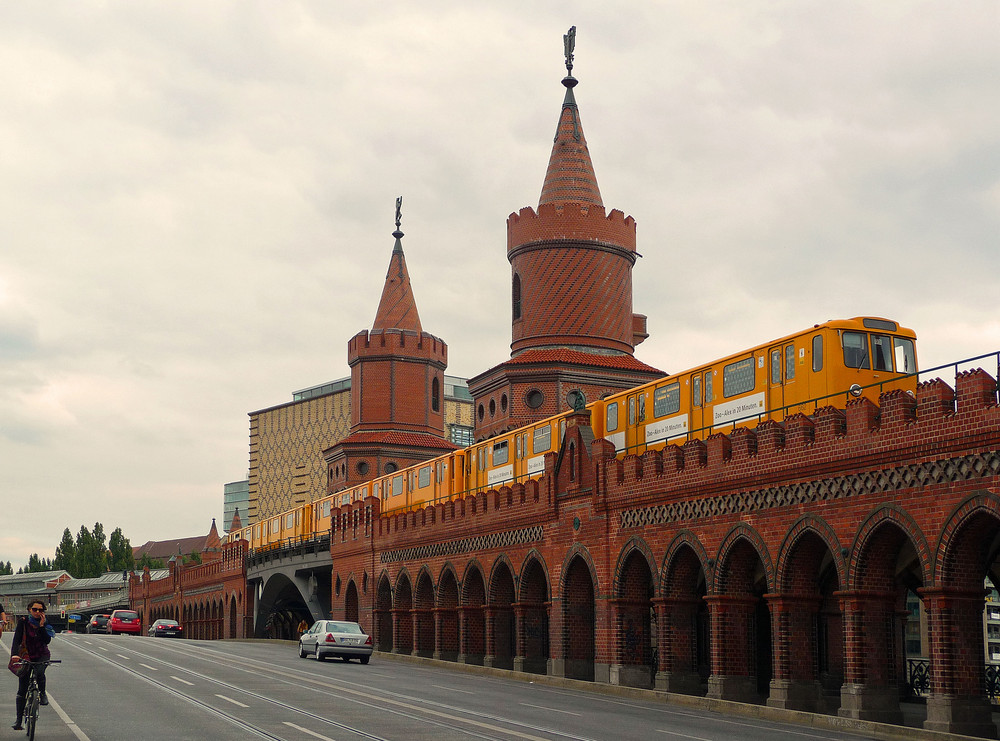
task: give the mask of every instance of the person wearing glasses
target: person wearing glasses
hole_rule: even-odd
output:
[[[12,657],[19,654],[23,643],[28,653],[28,660],[33,662],[50,660],[49,644],[54,633],[52,627],[46,624],[45,605],[41,600],[34,600],[29,603],[29,615],[18,620],[12,642],[11,651]],[[24,671],[18,675],[19,685],[16,697],[16,723],[11,727],[15,730],[23,730],[22,723],[28,685],[30,681],[30,671]],[[44,667],[40,667],[34,671],[40,691],[40,705],[48,705]]]

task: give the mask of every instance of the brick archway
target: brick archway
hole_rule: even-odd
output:
[[[405,569],[397,576],[393,602],[393,619],[394,641],[392,649],[394,653],[409,654],[413,652],[413,593],[409,575]]]
[[[514,604],[515,598],[515,588],[513,572],[509,562],[505,557],[501,557],[494,565],[490,578],[487,614],[487,664],[497,667],[513,669],[516,641]]]
[[[345,589],[344,612],[344,618],[349,621],[358,622],[360,618],[360,600],[357,585],[353,578],[349,578]]]
[[[708,559],[704,547],[695,535],[689,531],[682,531],[674,539],[667,551],[661,571],[661,597],[657,602],[658,624],[658,662],[656,680],[657,689],[686,694],[703,695],[710,672],[710,619],[705,598],[710,577],[706,570]]]
[[[435,598],[433,585],[429,571],[425,566],[420,571],[417,577],[413,613],[414,654],[419,656],[432,657],[435,649],[435,623],[434,616]]]
[[[458,656],[460,644],[459,591],[456,575],[453,568],[449,563],[442,571],[439,580],[437,593],[436,616],[436,635],[435,658],[456,661]]]
[[[653,685],[654,662],[653,658],[656,624],[653,613],[656,579],[655,570],[644,543],[633,541],[622,554],[616,574],[615,594],[612,604],[611,616],[614,633],[613,648],[614,654],[611,672],[611,683],[628,686],[649,687]]]
[[[564,571],[564,577],[562,583],[562,649],[564,672],[565,677],[594,681],[595,676],[595,601],[596,585],[590,565],[581,553],[577,552],[573,555]]]
[[[460,629],[461,646],[458,660],[463,663],[482,665],[486,652],[486,623],[485,614],[486,590],[482,571],[478,563],[474,561],[468,564],[461,586]]]
[[[535,673],[547,673],[550,656],[550,625],[549,614],[550,592],[548,575],[544,563],[537,552],[532,552],[522,567],[519,583],[519,593],[516,608],[519,614],[518,627],[519,646],[515,660],[515,669]]]
[[[375,637],[379,651],[392,652],[394,640],[392,605],[393,601],[392,588],[387,574],[383,573],[379,580],[376,595],[375,611],[376,633]]]

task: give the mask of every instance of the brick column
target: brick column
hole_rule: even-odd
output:
[[[444,654],[442,645],[443,641],[442,628],[442,613],[445,611],[441,608],[433,608],[433,615],[435,634],[433,659],[439,660],[443,659]]]
[[[845,681],[841,691],[841,706],[838,714],[843,717],[901,725],[903,718],[900,708],[899,680],[897,676],[897,644],[901,637],[896,628],[897,624],[894,595],[890,593],[859,591],[835,592],[841,603],[845,649]]]
[[[767,706],[814,712],[819,710],[822,688],[818,680],[815,645],[816,619],[822,599],[819,595],[767,594],[766,598],[771,612],[773,643],[774,675],[771,681]]]
[[[697,670],[697,613],[702,599],[691,596],[653,599],[657,617],[657,662],[655,682],[656,689],[671,692],[697,695],[702,694],[701,678]]]
[[[483,664],[486,668],[495,666],[496,653],[495,636],[495,625],[494,623],[497,612],[495,608],[486,604],[483,608],[484,618],[484,651]]]
[[[400,634],[400,628],[402,620],[406,619],[409,614],[409,610],[400,610],[395,608],[390,611],[392,616],[393,630],[393,640],[392,653],[401,653]]]
[[[990,702],[984,693],[983,611],[985,594],[983,590],[964,590],[944,587],[918,589],[927,613],[929,626],[930,692],[927,702],[927,719],[923,726],[929,730],[980,737],[997,738],[997,729],[992,719]]]
[[[758,703],[762,700],[758,693],[756,679],[753,673],[752,641],[753,629],[753,617],[758,598],[745,595],[709,595],[704,598],[708,605],[711,619],[711,675],[708,681],[707,697],[746,703]]]

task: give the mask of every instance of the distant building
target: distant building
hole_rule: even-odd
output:
[[[213,518],[211,527],[207,535],[159,541],[148,541],[142,545],[133,548],[133,557],[137,561],[147,554],[151,559],[163,561],[165,565],[173,557],[182,558],[191,554],[198,554],[204,561],[206,553],[219,550],[221,540],[216,525],[215,519]]]
[[[238,514],[241,524],[248,522],[249,500],[249,479],[224,484],[223,530],[228,533],[233,527],[234,516]]]
[[[56,592],[59,585],[71,579],[71,575],[65,570],[38,572],[0,576],[0,602],[4,607],[9,619],[15,615],[26,615],[28,603],[32,600],[41,599],[48,605],[53,605],[57,604]]]

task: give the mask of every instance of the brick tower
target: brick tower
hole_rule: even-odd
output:
[[[380,301],[372,329],[359,332],[348,343],[348,362],[351,369],[351,426],[349,435],[324,452],[328,475],[328,491],[335,492],[382,474],[389,473],[455,449],[444,437],[444,371],[447,366],[447,346],[444,341],[422,330],[402,250],[400,224],[401,197],[397,201],[395,241]]]
[[[580,392],[589,401],[613,391],[632,387],[664,374],[632,357],[635,346],[646,338],[646,317],[632,312],[632,268],[637,258],[635,221],[619,210],[605,211],[573,91],[578,82],[572,75],[575,27],[565,37],[567,76],[561,81],[566,90],[537,210],[527,206],[507,219],[507,253],[512,269],[512,328],[511,359],[468,381],[475,403],[476,439],[482,439],[565,410],[569,392]]]

